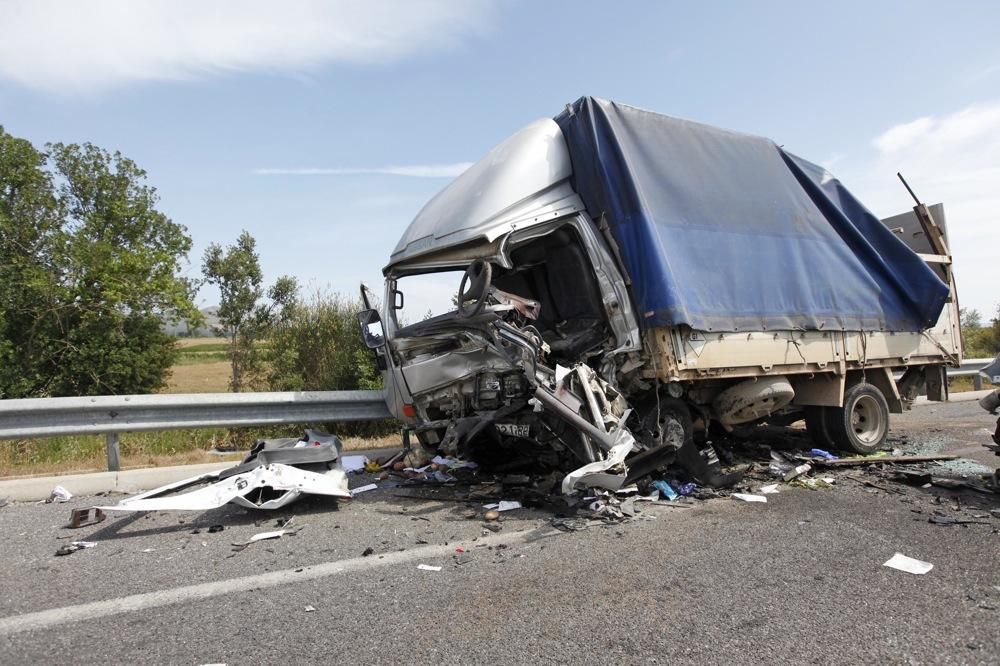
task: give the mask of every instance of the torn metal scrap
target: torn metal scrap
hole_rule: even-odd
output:
[[[240,464],[229,469],[184,480],[124,499],[115,505],[96,507],[101,510],[124,511],[201,511],[220,507],[231,502],[248,508],[263,509],[277,509],[288,505],[306,494],[343,498],[351,498],[347,477],[340,464],[341,442],[336,436],[307,429],[302,439],[260,440]],[[183,494],[171,494],[196,486],[204,486]]]
[[[78,528],[98,524],[106,519],[106,514],[99,508],[91,508],[75,509],[71,511],[70,528]]]

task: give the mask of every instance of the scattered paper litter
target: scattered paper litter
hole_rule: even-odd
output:
[[[147,548],[140,551],[143,553],[150,553],[155,552],[155,549],[151,548]]]
[[[98,542],[82,541],[73,541],[70,545],[80,548],[91,548],[96,546]]]
[[[314,606],[310,605],[306,605],[304,609],[306,613],[307,612],[313,612],[316,610]]]
[[[733,493],[731,497],[747,502],[753,502],[766,503],[767,499],[764,495],[757,495],[741,493]]]
[[[488,509],[494,509],[500,512],[523,508],[523,505],[518,501],[501,500],[501,502],[483,505],[483,508]]]
[[[778,484],[771,484],[760,487],[760,492],[763,494],[775,494],[779,493]]]
[[[352,497],[361,493],[370,491],[378,488],[377,484],[372,483],[350,490]]]
[[[441,571],[442,567],[441,566],[437,566],[422,564],[420,564],[416,567],[420,570],[428,571],[437,572]]]
[[[285,534],[286,534],[286,530],[278,530],[274,531],[258,533],[252,536],[246,543],[251,543],[263,540],[279,538]]]
[[[896,554],[882,565],[888,567],[912,574],[919,575],[925,574],[932,570],[934,564],[911,558],[900,553],[894,553]]]
[[[349,455],[341,457],[341,467],[345,473],[350,473],[363,470],[369,459],[363,455]]]
[[[60,502],[67,502],[74,496],[69,491],[60,485],[56,485],[52,491],[50,496],[49,501]]]
[[[474,469],[478,467],[478,463],[473,462],[444,457],[439,455],[434,457],[431,461],[432,464],[436,464],[440,466],[444,466],[450,469],[460,469],[465,468]]]

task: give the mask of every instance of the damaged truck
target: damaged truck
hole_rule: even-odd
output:
[[[706,433],[739,431],[760,423],[791,424],[802,419],[818,446],[866,454],[884,446],[892,413],[902,413],[921,392],[933,400],[947,400],[946,366],[962,362],[957,300],[941,207],[915,206],[914,211],[882,223],[825,169],[788,152],[770,140],[682,120],[595,98],[583,97],[554,118],[535,121],[494,148],[427,203],[405,231],[384,270],[385,288],[381,299],[362,286],[361,332],[384,377],[386,401],[415,448],[471,458],[499,470],[515,470],[526,461],[564,471],[563,492],[589,486],[613,489],[674,465],[705,486],[734,484],[706,442]],[[448,274],[455,306],[449,311],[411,324],[398,315],[407,299],[420,298],[408,285],[417,275]]]

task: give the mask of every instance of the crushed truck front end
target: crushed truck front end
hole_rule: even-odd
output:
[[[786,153],[774,143],[584,97],[555,120],[539,120],[503,142],[430,201],[405,231],[386,268],[382,305],[360,314],[362,330],[385,378],[387,403],[415,437],[413,462],[429,461],[435,453],[465,456],[498,470],[561,471],[564,491],[595,486],[614,489],[675,464],[700,485],[721,486],[734,483],[740,475],[724,473],[705,435],[713,425],[728,431],[765,422],[788,423],[803,419],[819,444],[866,453],[884,445],[890,412],[900,411],[915,390],[946,398],[942,365],[960,360],[954,283],[930,272],[921,253],[909,248],[818,167]],[[438,278],[437,291],[453,296],[450,308],[417,322],[403,310],[425,292],[409,285],[422,276]],[[840,281],[809,282],[816,265]],[[662,151],[651,151],[641,137],[654,137]],[[755,189],[743,191],[736,184],[750,178]],[[891,370],[910,368],[898,383]]]

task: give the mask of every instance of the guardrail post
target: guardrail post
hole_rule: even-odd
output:
[[[106,438],[107,449],[108,471],[120,471],[120,456],[119,437],[117,433],[107,433]]]
[[[976,373],[973,378],[974,391],[975,390],[977,391],[982,390],[982,374]]]

